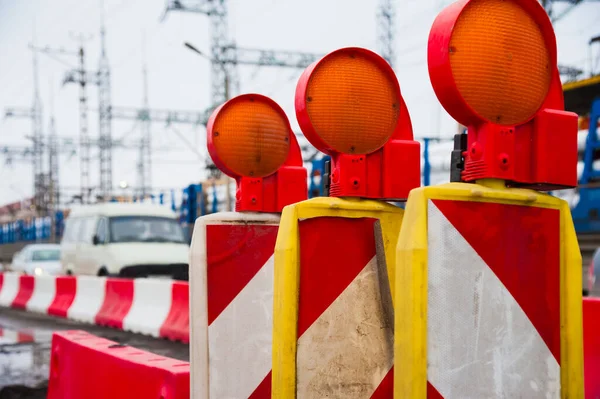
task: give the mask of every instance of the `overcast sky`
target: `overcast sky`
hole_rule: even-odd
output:
[[[210,49],[208,17],[202,15],[185,13],[171,13],[161,22],[165,0],[105,0],[109,60],[112,68],[112,106],[140,106],[142,99],[141,69],[144,52],[148,64],[150,107],[162,109],[204,110],[210,103],[210,77],[208,61],[184,48],[182,42],[189,41],[208,54]],[[230,21],[229,34],[242,47],[303,51],[324,53],[343,46],[359,46],[377,50],[376,29],[377,0],[229,0]],[[91,37],[86,44],[88,69],[96,70],[100,51],[99,42],[100,0],[0,0],[0,109],[10,106],[31,107],[33,93],[31,53],[27,46],[35,37],[38,45],[75,50],[77,43],[71,35],[81,33]],[[426,45],[429,29],[436,13],[451,0],[396,0],[397,24],[395,69],[412,118],[416,137],[435,136],[451,137],[456,131],[455,124],[439,106],[429,82],[426,65]],[[203,164],[172,129],[156,122],[153,126],[154,154],[153,185],[158,188],[180,188],[204,178]],[[76,65],[77,59],[69,56],[60,57],[61,62],[42,54],[40,58],[40,87],[47,127],[52,102],[60,136],[78,138],[78,87],[73,85],[62,86],[61,82],[68,64]],[[559,62],[588,69],[588,39],[599,34],[600,2],[581,5],[556,24],[559,49]],[[293,127],[297,129],[293,106],[295,85],[301,71],[273,68],[239,67],[241,92],[258,92],[273,97],[287,112]],[[6,158],[0,155],[0,205],[32,195],[32,173],[30,164],[16,158],[12,164],[6,164]],[[29,146],[26,136],[32,133],[29,120],[0,119],[0,145]],[[114,149],[113,185],[123,180],[135,186],[137,150]],[[60,172],[61,186],[76,188],[79,184],[79,165],[77,155],[61,155]],[[134,141],[140,137],[139,126],[130,121],[113,121],[113,137]],[[175,129],[204,153],[205,129],[179,125]],[[97,114],[90,111],[89,128],[91,137],[97,137]],[[88,92],[90,108],[97,108],[97,89],[91,86]],[[96,160],[92,165],[91,177],[93,186],[98,183],[98,164]],[[97,150],[92,150],[92,159],[97,159]],[[142,45],[145,35],[146,51]]]

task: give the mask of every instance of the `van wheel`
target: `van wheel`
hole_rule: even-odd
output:
[[[109,274],[106,268],[105,267],[101,267],[97,275],[101,277],[108,277]]]
[[[73,275],[73,273],[70,269],[66,271],[66,275],[71,276]]]

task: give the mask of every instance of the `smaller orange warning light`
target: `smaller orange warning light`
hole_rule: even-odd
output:
[[[392,136],[398,127],[402,102],[398,82],[392,69],[386,61],[378,55],[368,50],[360,48],[345,48],[330,53],[307,69],[301,77],[296,90],[296,112],[299,123],[308,140],[320,150],[331,155],[332,152],[355,155],[371,153],[381,148]]]
[[[290,148],[290,136],[292,132],[289,122],[284,112],[277,103],[267,97],[256,94],[248,94],[239,96],[227,102],[217,109],[211,117],[207,128],[208,150],[216,166],[231,177],[251,177],[260,178],[268,176],[276,172],[286,161]]]

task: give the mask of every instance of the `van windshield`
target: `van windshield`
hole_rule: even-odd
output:
[[[32,257],[32,261],[41,262],[59,261],[60,259],[60,250],[58,249],[47,249],[43,250],[37,250],[33,251]]]
[[[186,243],[183,230],[175,219],[163,217],[141,216],[124,216],[122,217],[113,217],[109,219],[110,233],[110,242],[116,243],[135,242],[158,242]]]

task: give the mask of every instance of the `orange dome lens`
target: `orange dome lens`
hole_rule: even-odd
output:
[[[289,138],[290,132],[289,123],[280,110],[275,109],[273,105],[258,96],[250,96],[237,101],[235,99],[224,106],[216,116],[211,133],[213,144],[220,161],[233,172],[241,176],[252,177],[265,177],[277,171],[287,158],[290,146]]]
[[[315,132],[328,146],[339,152],[349,154],[369,154],[381,148],[391,137],[398,123],[401,101],[397,83],[391,69],[387,70],[379,63],[368,53],[357,51],[342,51],[332,53],[320,62],[312,73],[306,92],[306,108]]]
[[[452,73],[459,91],[468,105],[481,117],[485,120],[503,125],[517,125],[527,122],[541,107],[548,93],[551,81],[552,65],[551,54],[539,26],[529,13],[520,6],[518,0],[472,0],[465,8],[456,22],[450,42],[450,60]]]

